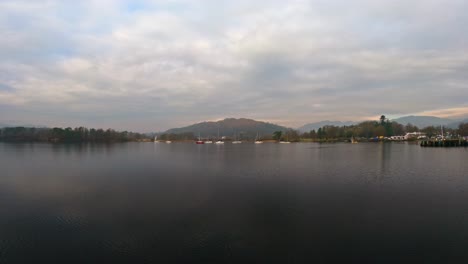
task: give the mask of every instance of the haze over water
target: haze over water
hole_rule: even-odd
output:
[[[336,261],[349,262],[398,263],[404,260],[416,263],[444,263],[467,260],[468,212],[467,149],[429,149],[406,143],[319,144],[262,144],[216,145],[133,143],[103,145],[29,144],[0,144],[0,263],[116,263],[120,262],[143,263],[245,263],[296,262],[319,263]]]

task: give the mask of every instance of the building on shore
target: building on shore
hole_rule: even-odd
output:
[[[405,137],[405,140],[417,139],[421,139],[426,138],[426,133],[422,132],[410,132],[406,133],[404,137]]]
[[[390,140],[395,141],[402,141],[406,140],[405,136],[392,136],[391,135]]]
[[[393,141],[403,141],[417,139],[423,139],[427,138],[426,133],[420,132],[409,132],[402,136],[403,135],[395,136],[391,136],[389,139]]]

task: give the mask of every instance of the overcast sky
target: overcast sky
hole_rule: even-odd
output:
[[[13,122],[52,126],[83,126],[145,131],[158,131],[206,120],[215,120],[227,117],[247,117],[297,127],[306,123],[324,120],[361,120],[384,115],[395,117],[410,114],[428,114],[447,117],[468,116],[468,1],[462,0],[402,0],[380,1],[371,0],[335,1],[328,0],[306,1],[199,0],[133,1],[101,0],[61,1],[0,0],[0,123]]]

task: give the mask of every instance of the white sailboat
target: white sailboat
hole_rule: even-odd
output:
[[[224,144],[224,141],[220,140],[219,127],[218,129],[218,139],[217,137],[218,140],[214,143],[217,144]]]
[[[235,140],[231,142],[233,143],[231,144],[239,144],[243,142],[239,140],[238,141],[236,134],[234,136]]]
[[[159,143],[158,139],[157,141],[157,136],[155,136],[154,139],[154,143]]]
[[[253,143],[257,144],[261,144],[264,142],[259,139],[258,131],[257,133],[257,137],[256,135],[255,142]]]
[[[279,143],[283,144],[287,144],[291,143],[289,140],[288,135],[286,135],[286,141],[280,141]]]

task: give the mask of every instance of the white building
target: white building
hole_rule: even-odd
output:
[[[405,138],[405,140],[417,138],[422,138],[426,137],[426,133],[420,132],[408,132],[410,133],[406,133]]]
[[[391,135],[390,140],[397,141],[403,141],[413,139],[419,139],[424,138],[426,137],[426,133],[420,132],[411,132],[407,133],[403,136],[392,136]]]

